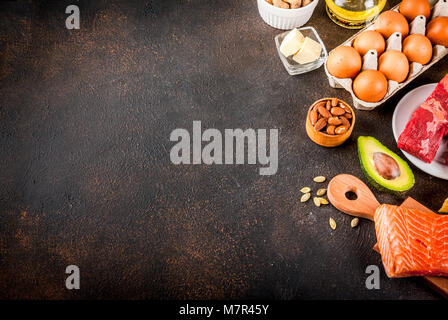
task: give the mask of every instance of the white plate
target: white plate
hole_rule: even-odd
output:
[[[413,113],[426,99],[434,90],[437,84],[436,82],[432,84],[429,84],[418,87],[408,93],[400,100],[394,112],[392,122],[393,133],[396,141],[405,128]],[[439,178],[448,180],[448,165],[446,165],[445,158],[448,152],[447,139],[444,139],[438,151],[434,160],[429,164],[406,152],[402,151],[406,158],[417,167],[428,174]]]

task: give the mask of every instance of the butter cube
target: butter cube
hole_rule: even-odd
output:
[[[285,37],[282,42],[280,46],[280,52],[286,57],[293,55],[299,51],[305,39],[299,30],[295,28],[290,31]]]
[[[319,42],[316,41],[308,37],[306,37],[300,50],[293,56],[293,60],[299,63],[300,64],[304,64],[312,62],[316,60],[320,57],[322,51],[322,47]]]

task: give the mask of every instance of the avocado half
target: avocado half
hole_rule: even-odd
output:
[[[403,159],[383,145],[376,139],[372,137],[368,137],[360,136],[358,139],[358,153],[362,169],[365,175],[371,184],[381,191],[387,191],[395,193],[401,193],[410,189],[414,186],[415,182],[414,174],[408,164]]]

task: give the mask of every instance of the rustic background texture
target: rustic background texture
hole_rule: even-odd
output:
[[[186,299],[262,298],[273,299],[439,299],[420,279],[389,280],[382,271],[381,290],[366,290],[365,284],[367,264],[381,265],[380,256],[371,249],[375,242],[374,225],[364,219],[356,229],[350,229],[350,218],[329,206],[317,209],[312,203],[301,204],[299,189],[304,186],[318,187],[311,180],[316,175],[333,176],[340,173],[351,173],[365,180],[360,169],[355,140],[359,135],[373,135],[397,152],[391,128],[393,108],[404,94],[417,86],[439,81],[448,70],[448,60],[444,59],[375,111],[357,112],[358,120],[352,138],[340,148],[328,149],[313,144],[306,136],[304,122],[308,105],[325,96],[335,96],[351,102],[347,92],[329,87],[323,68],[300,76],[289,77],[276,53],[273,37],[280,32],[266,25],[258,14],[255,1],[114,1],[77,1],[81,11],[81,30],[65,29],[65,8],[71,1],[28,1],[0,2],[0,215],[0,298],[51,299],[105,298]],[[192,129],[192,120],[202,120],[202,128],[279,128],[279,169],[275,176],[259,176],[258,165],[201,165],[175,166],[169,161],[170,133],[176,128]],[[448,182],[431,177],[413,167],[417,183],[409,195],[436,211],[447,194]],[[308,25],[314,26],[330,51],[355,32],[334,25],[325,14],[324,0],[320,2]],[[81,289],[69,291],[65,287],[65,266],[75,264],[81,268]],[[376,192],[379,201],[398,204],[404,199]],[[333,232],[327,223],[330,216],[336,220],[338,228]]]

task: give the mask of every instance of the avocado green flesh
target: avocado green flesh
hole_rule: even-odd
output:
[[[413,173],[409,166],[403,159],[383,145],[376,139],[372,137],[358,137],[358,151],[362,169],[366,176],[373,185],[379,189],[385,189],[398,192],[406,191],[412,188],[415,182]],[[396,178],[390,179],[384,178],[378,171],[374,159],[374,153],[382,153],[389,156],[395,160],[399,168],[399,174]]]

